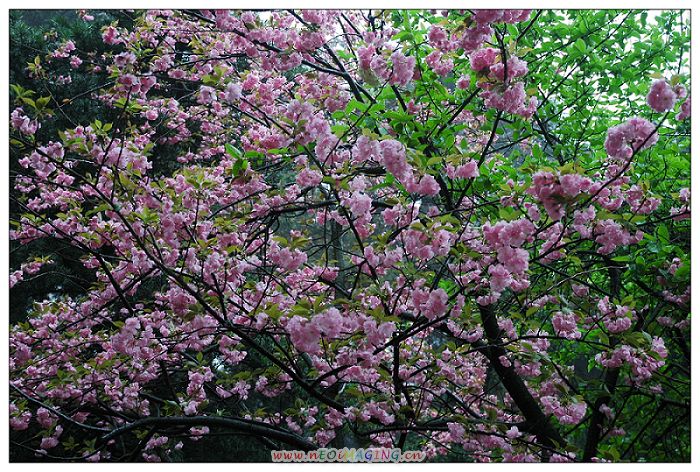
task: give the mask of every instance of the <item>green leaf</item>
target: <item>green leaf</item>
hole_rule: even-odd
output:
[[[444,157],[440,156],[435,156],[427,160],[426,165],[429,167],[442,163],[444,161]]]
[[[236,158],[240,158],[242,155],[241,151],[230,144],[226,142],[225,147],[225,149],[228,154],[232,157]]]

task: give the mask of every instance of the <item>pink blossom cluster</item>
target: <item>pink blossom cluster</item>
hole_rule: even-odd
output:
[[[492,48],[483,48],[475,51],[470,54],[470,63],[473,70],[477,71],[481,71],[488,68],[490,78],[496,81],[505,82],[509,82],[513,79],[525,76],[528,71],[527,63],[521,59],[515,56],[511,56],[507,61],[496,61],[500,54],[499,50]],[[508,75],[506,81],[505,78],[506,69]]]
[[[399,51],[395,51],[391,56],[392,66],[393,66],[392,75],[389,80],[393,85],[404,86],[408,85],[413,78],[415,66],[415,58],[412,56],[407,56]]]
[[[391,139],[380,141],[379,146],[382,157],[382,161],[388,171],[401,181],[408,181],[412,179],[413,175],[413,171],[406,158],[405,148],[399,141]]]
[[[597,213],[594,205],[590,205],[583,210],[575,210],[572,225],[572,229],[578,232],[581,238],[590,239],[593,233],[593,226],[595,223],[595,218]]]
[[[684,88],[675,89],[663,79],[660,79],[653,82],[651,87],[647,96],[647,103],[655,112],[665,112],[671,110],[678,99],[684,97],[686,93]]]
[[[600,220],[596,223],[594,233],[596,242],[602,246],[598,248],[597,252],[601,254],[609,254],[619,247],[626,246],[637,243],[643,239],[643,231],[637,230],[633,236],[618,223],[610,219]]]
[[[110,25],[105,28],[102,34],[102,38],[105,44],[114,45],[118,44],[125,40],[121,36],[121,34],[115,27]]]
[[[510,222],[499,221],[494,225],[487,223],[482,227],[484,238],[490,249],[496,252],[496,263],[488,266],[489,284],[493,295],[497,300],[502,291],[507,288],[517,291],[522,290],[528,286],[526,272],[528,268],[529,252],[521,247],[527,242],[532,242],[534,238],[535,227],[528,219],[520,219]],[[493,297],[480,299],[480,303],[491,303],[495,301]]]
[[[435,50],[428,55],[425,59],[426,63],[438,76],[445,76],[449,74],[452,70],[454,66],[452,59],[444,57],[442,52]]]
[[[300,266],[306,262],[308,257],[306,253],[297,249],[292,249],[285,247],[280,247],[276,242],[270,245],[269,257],[273,264],[282,269],[288,271],[296,271]]]
[[[600,313],[606,328],[610,333],[617,334],[629,330],[632,326],[632,321],[635,316],[634,311],[626,305],[615,305],[613,308],[607,295],[598,302],[597,307]]]
[[[607,368],[621,368],[627,366],[629,367],[632,380],[635,384],[640,384],[651,379],[654,373],[659,369],[665,365],[665,359],[668,355],[663,339],[657,337],[653,337],[650,345],[647,349],[634,347],[624,344],[616,348],[611,352],[604,352],[596,355],[596,360],[603,366]]]
[[[331,308],[317,315],[310,319],[306,319],[297,315],[293,316],[287,323],[286,328],[290,335],[290,339],[292,343],[299,351],[314,354],[318,353],[321,348],[319,343],[322,337],[330,340],[340,335],[344,328],[344,320],[339,311],[335,308]]]
[[[592,182],[590,178],[576,173],[572,173],[555,176],[552,172],[540,171],[533,175],[532,180],[532,185],[527,189],[527,193],[533,195],[544,207],[547,213],[552,220],[557,221],[561,220],[565,213],[566,209],[566,203],[581,194],[586,192],[590,189]]]
[[[82,10],[78,10],[78,16],[82,19],[87,22],[90,22],[94,20],[94,16],[86,12],[88,11],[84,9],[80,9]]]
[[[451,41],[447,31],[442,27],[435,25],[431,25],[428,31],[428,41],[430,45],[440,50],[450,50],[455,48],[456,44],[454,41]]]
[[[390,55],[391,67],[389,65],[386,58],[382,54],[378,53],[375,46],[369,45],[358,49],[358,56],[360,67],[367,73],[373,73],[379,78],[386,80],[392,84],[400,86],[407,86],[413,79],[415,68],[415,57],[405,55],[400,51],[395,51]]]
[[[552,324],[557,335],[572,340],[581,338],[582,334],[579,330],[577,324],[577,318],[576,314],[571,312],[567,313],[557,312],[552,316]]]
[[[676,115],[676,119],[679,120],[684,120],[690,117],[691,113],[691,100],[689,96],[681,105],[681,109],[679,113]]]
[[[536,97],[531,97],[528,101],[523,82],[518,82],[509,86],[503,93],[493,90],[484,90],[480,95],[484,99],[484,103],[487,107],[496,109],[521,116],[527,119],[531,118],[537,109],[537,101]]]
[[[413,291],[411,296],[414,308],[419,313],[426,317],[427,319],[432,320],[446,313],[448,306],[448,294],[441,288],[431,291],[418,288]]]
[[[573,294],[579,297],[583,297],[589,294],[589,290],[588,286],[579,284],[572,284],[571,286]]]
[[[690,301],[690,285],[688,285],[683,293],[679,294],[675,294],[669,290],[663,290],[661,294],[665,300],[674,304],[681,306],[688,306]],[[688,325],[688,320],[683,320],[675,325],[680,329],[685,329]]]
[[[455,238],[452,233],[444,229],[439,229],[435,228],[434,234],[427,234],[421,231],[413,229],[409,229],[403,232],[401,236],[401,241],[406,254],[415,258],[421,261],[427,261],[437,256],[444,256],[448,254]]]
[[[453,179],[458,178],[469,179],[478,177],[480,175],[477,161],[470,160],[456,167],[452,164],[448,164],[445,168],[446,175]]]
[[[487,68],[491,67],[496,61],[496,59],[500,53],[499,49],[492,48],[483,48],[473,51],[469,56],[471,68],[476,71],[480,71]]]
[[[426,196],[432,196],[437,195],[440,191],[439,185],[436,179],[431,175],[425,175],[417,179],[414,177],[408,180],[405,185],[407,190],[412,193],[415,193]]]
[[[490,40],[494,31],[488,22],[477,22],[463,31],[462,36],[458,41],[459,45],[468,53],[482,46],[485,42]]]
[[[690,218],[690,189],[686,187],[687,188],[682,188],[679,192],[678,200],[679,200],[682,206],[673,206],[669,211],[670,215],[674,216],[673,220],[678,221]]]
[[[10,274],[10,289],[19,282],[24,280],[25,275],[33,275],[39,272],[44,266],[49,265],[54,262],[50,260],[46,261],[40,260],[33,260],[33,261],[22,263],[19,270],[15,271]]]
[[[609,128],[605,143],[605,147],[608,155],[615,158],[626,159],[631,158],[634,153],[652,146],[658,141],[658,134],[654,125],[647,120],[639,117],[635,117],[622,124]]]
[[[508,83],[513,79],[525,76],[528,71],[527,63],[519,58],[512,55],[506,62],[505,64],[502,62],[498,62],[490,66],[490,77],[491,77],[501,82]],[[507,71],[507,79],[505,79],[506,69]]]
[[[13,128],[19,131],[23,134],[31,136],[34,135],[41,126],[38,120],[31,120],[29,117],[25,115],[24,111],[20,106],[11,113],[10,122]]]
[[[527,20],[530,16],[531,10],[518,10],[514,9],[510,10],[486,9],[480,9],[475,11],[474,16],[475,21],[480,24],[489,23],[515,23]]]
[[[51,57],[56,58],[65,58],[69,57],[70,53],[76,50],[75,44],[72,40],[68,40],[51,53]]]
[[[545,414],[553,414],[561,424],[570,425],[575,425],[581,422],[585,415],[587,410],[586,402],[578,401],[572,401],[568,404],[564,404],[557,398],[553,396],[544,396],[539,398],[544,408]]]
[[[661,199],[650,196],[638,185],[632,185],[625,193],[625,199],[633,213],[640,214],[648,214],[656,210],[661,203]]]
[[[9,408],[10,418],[9,420],[10,428],[16,431],[22,431],[28,429],[30,422],[32,418],[32,412],[26,409],[20,410],[15,403],[10,403]]]

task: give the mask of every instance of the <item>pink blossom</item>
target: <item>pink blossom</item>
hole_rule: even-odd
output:
[[[581,175],[572,173],[573,174],[567,174],[560,176],[559,181],[560,182],[562,193],[570,197],[574,197],[583,192],[587,191],[592,183],[589,178]]]
[[[609,156],[624,159],[628,159],[632,156],[633,152],[651,147],[658,141],[658,135],[653,124],[643,118],[635,117],[620,125],[609,128],[605,143],[605,147]]]
[[[47,450],[56,447],[59,443],[58,439],[53,437],[43,437],[40,444],[41,449]]]
[[[76,69],[81,65],[83,61],[77,56],[70,56],[70,64],[71,68]]]
[[[663,79],[654,81],[647,96],[647,103],[655,112],[664,112],[672,109],[677,99],[677,96],[672,87]]]
[[[477,23],[464,31],[463,35],[460,41],[462,47],[466,52],[470,52],[482,46],[482,44],[490,39],[493,34],[493,30],[489,24],[484,22],[480,23]]]
[[[589,289],[587,286],[578,284],[572,284],[571,288],[573,292],[576,296],[581,297],[585,296],[589,293]]]
[[[439,51],[435,50],[428,55],[425,59],[426,63],[437,75],[441,76],[445,76],[453,69],[454,65],[453,61],[450,59],[444,59],[443,54]]]
[[[225,100],[229,103],[234,103],[242,98],[242,90],[241,85],[237,83],[232,82],[227,85],[225,92]]]
[[[313,323],[306,319],[296,315],[287,322],[286,329],[290,335],[290,339],[294,346],[301,352],[314,353],[318,352],[321,349],[319,343],[321,335],[320,327],[315,323]]]
[[[478,164],[475,160],[471,160],[466,163],[459,166],[456,170],[455,175],[460,178],[475,178],[479,176],[479,171]]]
[[[385,343],[387,339],[392,335],[396,328],[394,322],[385,322],[378,324],[375,320],[367,319],[362,326],[365,334],[369,343],[375,346],[379,346]]]
[[[321,314],[317,315],[313,318],[313,323],[317,325],[324,337],[330,338],[334,338],[340,335],[343,327],[343,322],[344,320],[339,310],[335,308],[330,308]]]
[[[553,396],[543,396],[540,400],[544,407],[545,413],[554,415],[562,425],[574,425],[580,423],[585,415],[587,408],[586,403],[582,402],[572,402],[567,405],[561,403],[560,400]]]
[[[9,282],[9,287],[12,288],[18,283],[23,280],[24,276],[23,271],[21,270],[15,270],[17,271],[13,271],[10,275]]]
[[[532,223],[525,219],[519,219],[511,222],[499,221],[493,226],[489,223],[484,224],[482,228],[486,241],[493,246],[498,247],[508,245],[514,247],[518,247],[531,240],[536,228]]]
[[[510,439],[515,439],[521,436],[522,434],[519,430],[517,426],[513,426],[506,432],[506,436]]]
[[[596,251],[601,254],[609,254],[614,251],[617,247],[633,244],[638,242],[642,239],[643,235],[640,230],[633,236],[614,221],[610,219],[598,221],[595,230],[596,238],[594,240],[602,246]]]
[[[87,10],[82,9],[78,11],[78,16],[82,19],[87,22],[90,22],[94,20],[94,16],[87,13]]]
[[[297,174],[296,178],[296,182],[302,187],[314,187],[321,183],[323,177],[321,173],[315,170],[306,168]]]
[[[431,45],[439,49],[444,49],[448,47],[449,41],[448,35],[445,29],[441,27],[435,25],[431,25],[428,32],[428,40]]]
[[[490,75],[503,83],[504,80],[504,75],[507,68],[508,77],[508,81],[526,75],[528,71],[527,63],[514,56],[507,59],[507,67],[503,63],[499,62],[490,66]]]
[[[47,409],[43,407],[37,409],[36,417],[38,422],[43,428],[48,429],[52,427],[55,421],[56,416]]]
[[[578,339],[581,337],[581,333],[578,329],[576,315],[572,313],[565,314],[561,312],[556,312],[552,319],[552,324],[557,335],[562,336],[568,339]]]
[[[490,288],[495,292],[501,292],[506,288],[510,286],[513,281],[512,274],[501,264],[491,265],[488,269]]]
[[[358,58],[360,67],[364,69],[370,69],[372,57],[374,56],[374,48],[370,47],[360,47],[357,51]]]
[[[11,120],[10,120],[12,127],[18,130],[23,134],[28,135],[34,135],[41,125],[37,120],[32,120],[24,114],[23,108],[15,108],[11,115]]]
[[[206,86],[200,86],[199,94],[197,99],[198,103],[205,104],[209,104],[216,100],[216,95],[215,91],[212,87]]]
[[[470,84],[470,77],[466,75],[462,76],[457,80],[456,85],[458,89],[464,90],[468,88]]]
[[[512,364],[508,357],[504,355],[503,355],[499,357],[499,361],[502,366],[507,368],[511,367]]]
[[[406,183],[406,189],[410,192],[417,193],[423,195],[431,196],[436,195],[440,192],[440,188],[438,183],[435,178],[431,175],[426,175],[422,177],[421,176],[420,181],[410,180]]]
[[[372,198],[365,193],[358,191],[354,191],[351,195],[347,202],[349,207],[351,211],[355,217],[359,217],[364,215],[370,212],[372,204]]]
[[[390,83],[401,86],[406,86],[413,78],[415,66],[415,58],[412,56],[406,56],[398,50],[391,54],[391,59],[393,67],[392,75],[390,79]]]
[[[690,117],[691,113],[691,100],[689,96],[681,105],[681,111],[676,115],[676,119],[680,120],[684,120],[689,117]]]
[[[9,410],[10,408],[10,426],[12,430],[19,431],[25,430],[29,427],[29,423],[32,417],[30,410],[25,410],[20,413],[18,407],[14,403],[10,403]]]
[[[524,21],[529,17],[531,10],[509,10],[487,9],[475,10],[474,19],[479,23],[498,23],[496,22],[514,23]]]
[[[421,312],[427,319],[432,320],[444,314],[447,310],[448,295],[441,287],[435,290],[430,292],[426,301],[420,305]]]
[[[488,107],[495,108],[509,113],[516,114],[528,119],[532,117],[537,108],[537,101],[535,97],[531,97],[528,102],[523,82],[518,82],[508,87],[502,94],[492,90],[486,90],[481,93],[481,96],[484,100],[484,104]]]
[[[119,43],[119,34],[117,30],[112,26],[108,26],[104,31],[102,35],[103,40],[106,44],[113,45]]]
[[[469,57],[470,61],[471,68],[476,71],[479,71],[487,68],[493,65],[498,54],[500,54],[499,50],[492,48],[483,48],[475,51],[471,53]]]
[[[459,443],[463,441],[466,433],[464,426],[458,423],[447,423],[450,439],[453,442]]]
[[[296,270],[307,261],[307,254],[297,249],[292,249],[285,247],[281,249],[277,243],[273,243],[271,246],[269,255],[270,259],[274,264],[283,269],[288,271],[292,271]]]
[[[408,180],[412,175],[412,170],[406,159],[405,150],[402,144],[398,141],[390,139],[379,142],[384,164],[390,172],[400,180]]]

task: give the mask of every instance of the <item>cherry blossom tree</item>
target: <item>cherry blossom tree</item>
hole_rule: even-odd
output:
[[[34,87],[13,83],[10,115],[12,163],[12,247],[28,248],[30,256],[11,270],[11,288],[63,270],[52,258],[51,247],[70,247],[85,271],[85,290],[76,294],[57,289],[35,301],[25,320],[10,326],[10,424],[14,446],[47,460],[126,461],[188,460],[187,449],[222,435],[255,438],[258,448],[310,450],[322,447],[395,447],[459,461],[558,461],[689,460],[690,362],[690,158],[689,23],[688,12],[596,11],[468,10],[432,11],[130,11],[128,21],[106,22],[104,12],[82,11],[79,18],[102,36],[102,52],[88,50],[73,38],[54,37],[24,70]],[[79,94],[90,99],[99,119],[75,113],[62,87],[76,74],[98,76],[100,84]],[[55,130],[57,119],[71,123]]]

